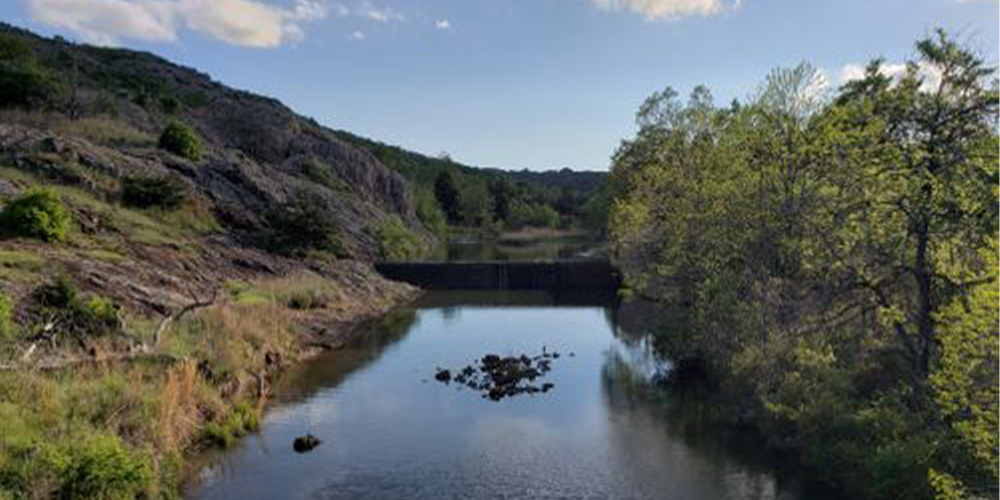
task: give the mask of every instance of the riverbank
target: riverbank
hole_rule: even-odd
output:
[[[154,345],[130,353],[106,352],[96,348],[86,355],[67,348],[0,372],[0,499],[41,498],[178,498],[188,457],[208,446],[228,446],[257,426],[258,416],[270,394],[272,380],[285,369],[315,354],[344,346],[359,325],[417,297],[418,289],[382,279],[364,263],[345,261],[324,265],[319,272],[300,268],[284,275],[262,274],[251,279],[227,280],[212,304],[178,318]],[[129,329],[147,339],[159,323],[149,318],[134,318]],[[104,339],[103,346],[115,344],[114,339]]]

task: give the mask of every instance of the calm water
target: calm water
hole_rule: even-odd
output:
[[[328,354],[287,375],[279,388],[282,396],[265,415],[260,433],[243,440],[233,449],[210,456],[188,495],[196,499],[645,499],[700,500],[801,498],[760,461],[754,448],[700,424],[694,405],[664,397],[651,397],[646,382],[654,372],[669,367],[657,360],[643,335],[626,333],[616,326],[615,311],[598,300],[507,292],[486,294],[431,294],[416,307],[398,312],[369,328],[364,340],[349,350]],[[433,380],[434,367],[461,367],[491,352],[502,354],[538,354],[544,347],[562,353],[546,379],[556,385],[551,392],[493,402],[468,389],[444,385]],[[292,452],[293,437],[311,432],[325,442],[308,455]]]

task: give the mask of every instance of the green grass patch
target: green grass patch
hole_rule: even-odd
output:
[[[0,249],[0,280],[15,282],[35,282],[41,280],[45,265],[45,259],[33,252],[18,250],[14,250]]]
[[[221,447],[227,448],[233,445],[237,439],[257,430],[259,426],[259,421],[256,410],[247,403],[236,403],[224,418],[208,423],[203,430],[203,438],[207,441]]]

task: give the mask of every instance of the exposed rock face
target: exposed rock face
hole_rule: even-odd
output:
[[[27,42],[48,74],[65,90],[34,107],[33,113],[7,113],[0,117],[0,155],[10,159],[14,166],[48,174],[54,180],[84,182],[88,179],[65,179],[67,161],[115,178],[144,173],[176,173],[188,180],[228,228],[251,236],[267,226],[266,213],[301,192],[308,192],[312,199],[320,200],[339,225],[348,253],[362,259],[375,259],[378,244],[377,229],[389,216],[397,216],[428,241],[431,237],[416,218],[405,180],[380,163],[374,156],[341,140],[328,129],[291,111],[277,100],[229,88],[192,69],[181,67],[151,54],[127,50],[98,48],[42,38],[0,23],[0,34],[13,34]],[[155,140],[166,123],[177,120],[191,126],[206,146],[203,159],[193,162],[156,149]],[[121,130],[148,140],[124,140],[113,135]],[[101,126],[114,125],[109,133],[90,126],[86,120],[100,120]]]

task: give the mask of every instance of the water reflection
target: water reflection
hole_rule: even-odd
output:
[[[430,295],[415,306],[368,326],[358,342],[341,352],[331,353],[290,373],[280,385],[281,397],[266,416],[261,433],[243,441],[232,451],[207,458],[200,481],[189,493],[195,499],[390,499],[577,498],[731,500],[795,499],[795,487],[780,481],[769,466],[756,464],[757,451],[739,452],[739,440],[702,425],[705,410],[691,395],[666,396],[649,382],[670,365],[658,358],[649,337],[624,327],[612,303],[589,296],[578,302],[541,294],[470,292]],[[539,352],[543,347],[562,352],[547,380],[556,384],[550,393],[491,402],[470,391],[429,381],[436,366],[461,366],[489,352],[503,355]],[[297,455],[290,449],[293,437],[311,431],[325,442],[310,454]]]

